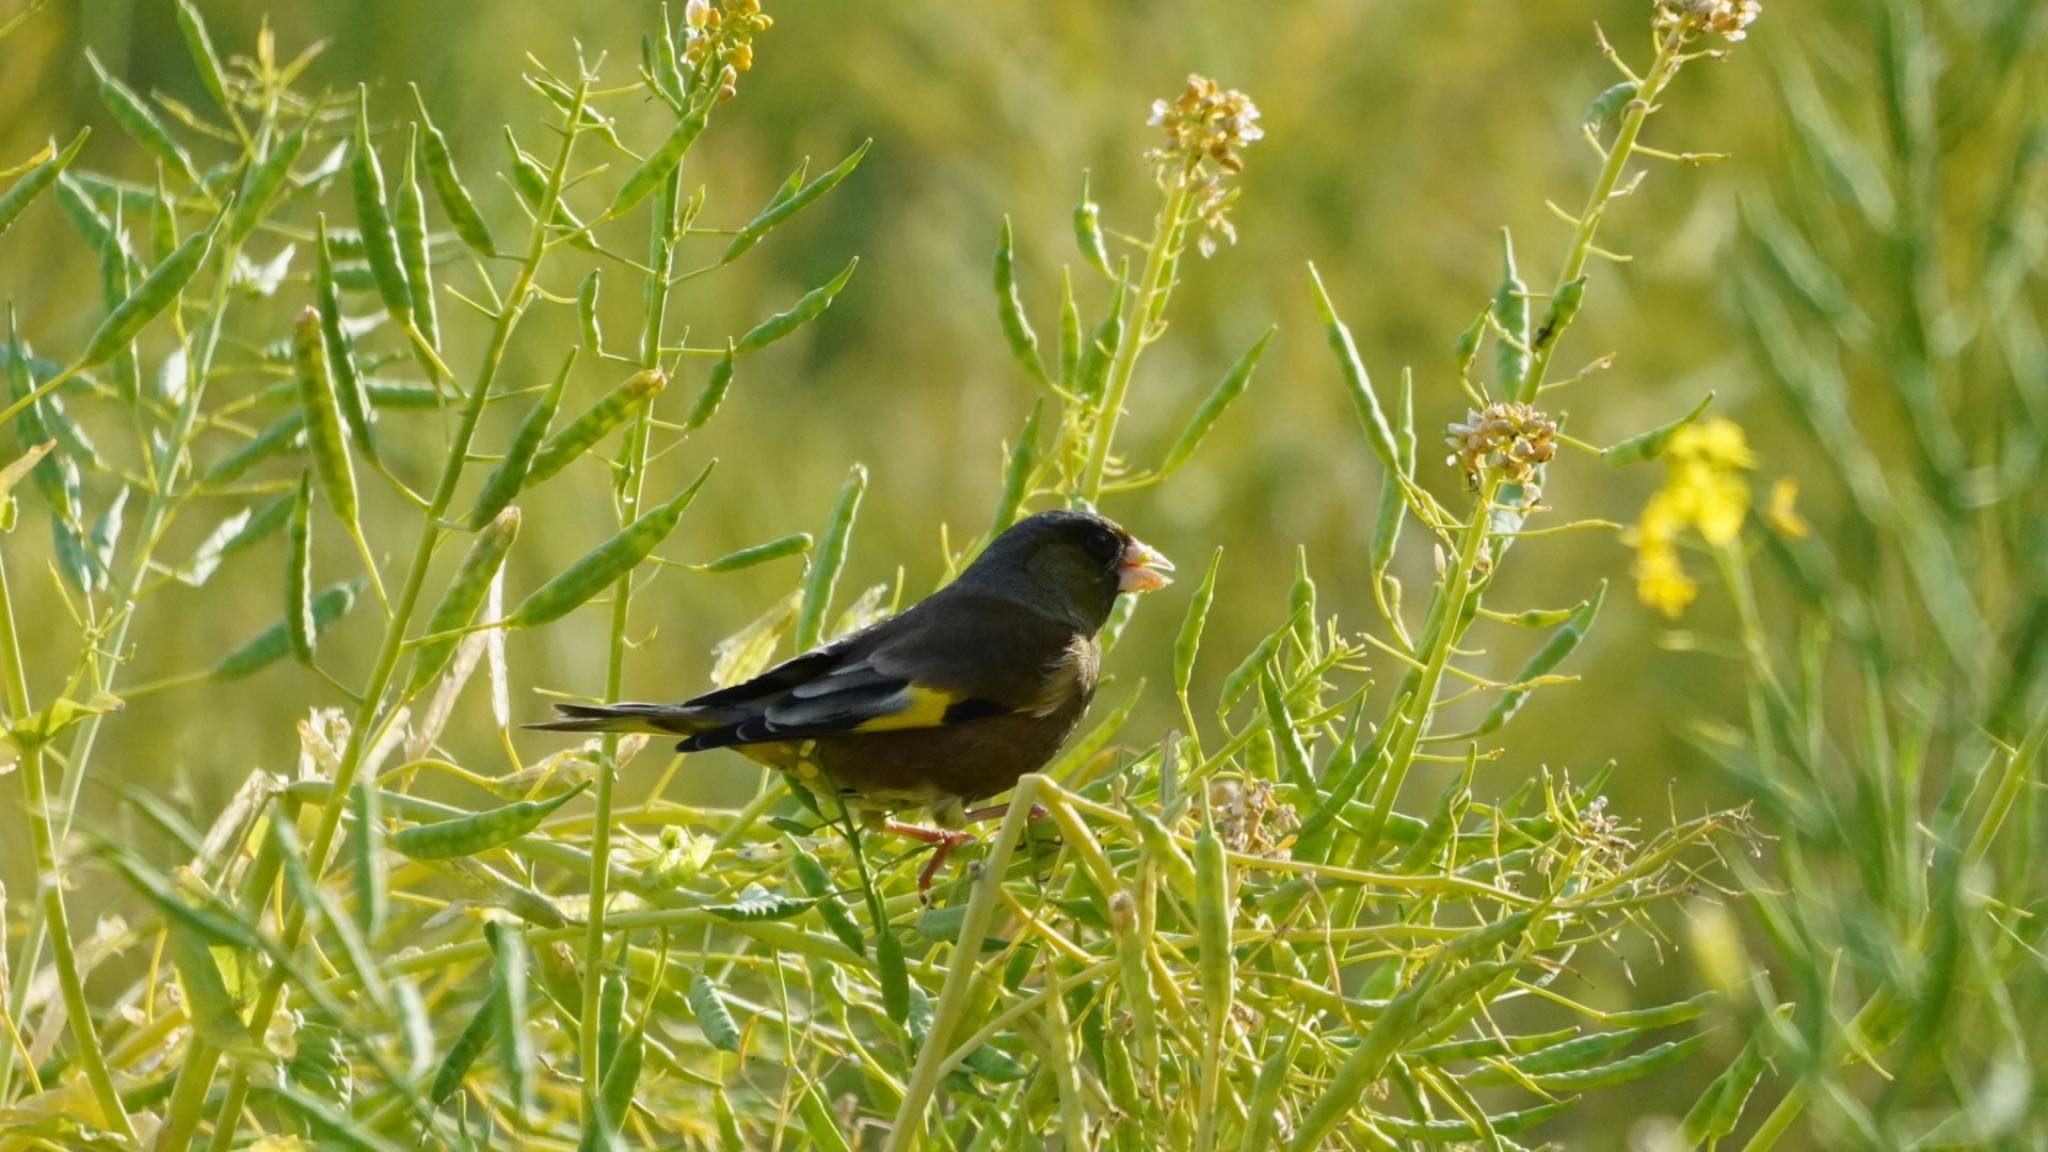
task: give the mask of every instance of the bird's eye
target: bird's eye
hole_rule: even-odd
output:
[[[1098,528],[1089,533],[1087,547],[1091,554],[1105,562],[1120,556],[1123,551],[1123,544],[1116,534],[1106,529]]]

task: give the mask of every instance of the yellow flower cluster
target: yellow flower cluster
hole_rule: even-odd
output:
[[[1681,532],[1692,528],[1710,545],[1721,547],[1737,540],[1751,504],[1751,491],[1742,473],[1756,464],[1740,427],[1730,420],[1718,419],[1680,429],[1666,448],[1666,481],[1645,505],[1634,535],[1637,557],[1634,573],[1640,600],[1674,618],[1697,596],[1697,586],[1680,563],[1676,542]]]
[[[702,63],[706,56],[715,56],[718,67],[719,99],[730,99],[735,92],[738,73],[748,71],[753,63],[752,39],[773,25],[773,19],[762,12],[759,0],[724,0],[716,6],[709,0],[688,0],[685,9],[685,59],[694,65]]]

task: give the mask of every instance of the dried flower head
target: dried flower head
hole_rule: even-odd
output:
[[[1536,467],[1555,458],[1557,427],[1545,414],[1525,403],[1496,403],[1481,411],[1468,411],[1467,420],[1447,426],[1446,442],[1455,450],[1446,462],[1461,467],[1473,488],[1477,489],[1485,472],[1496,472],[1501,478],[1517,484],[1532,485]]]
[[[752,40],[755,35],[773,26],[773,19],[762,12],[759,0],[721,0],[716,5],[709,0],[687,0],[684,16],[684,57],[690,64],[702,68],[708,60],[716,69],[719,100],[730,99],[735,93],[738,73],[750,70],[753,60]]]
[[[1697,31],[1712,31],[1732,43],[1746,38],[1746,29],[1761,13],[1761,3],[1757,0],[1658,0],[1654,25],[1660,29],[1680,29],[1687,34]]]
[[[1146,152],[1163,186],[1184,188],[1189,194],[1193,216],[1202,226],[1196,245],[1204,257],[1213,253],[1218,235],[1233,243],[1236,235],[1227,214],[1239,191],[1224,181],[1243,170],[1240,149],[1262,138],[1258,108],[1244,92],[1222,88],[1208,77],[1192,74],[1176,98],[1154,100],[1148,124],[1164,129],[1165,144]]]
[[[1279,856],[1291,835],[1300,825],[1299,817],[1291,805],[1279,800],[1270,781],[1258,779],[1235,779],[1218,777],[1209,784],[1210,809],[1218,839],[1229,849],[1249,855]]]

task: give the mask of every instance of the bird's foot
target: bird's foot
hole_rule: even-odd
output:
[[[1010,809],[1009,803],[1004,803],[966,811],[962,819],[969,822],[979,822],[1004,818]],[[1031,807],[1028,815],[1031,820],[1045,819],[1050,813],[1041,805],[1034,803]]]
[[[918,874],[918,893],[920,902],[929,903],[929,894],[935,877],[954,848],[973,842],[978,838],[973,834],[963,831],[937,828],[890,820],[883,825],[886,831],[936,845],[934,852]]]

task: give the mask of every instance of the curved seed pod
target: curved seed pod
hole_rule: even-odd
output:
[[[601,1095],[609,1131],[616,1136],[632,1106],[638,1081],[644,1065],[645,1039],[642,1031],[638,1029],[622,1038],[614,1052],[598,1064],[603,1069]]]
[[[855,465],[842,485],[806,580],[795,626],[795,651],[804,652],[815,647],[821,637],[823,625],[847,552],[848,544],[868,480],[865,466]]]
[[[1582,603],[1573,613],[1528,660],[1515,677],[1516,683],[1526,683],[1549,672],[1567,657],[1582,641],[1598,612],[1606,590],[1604,579],[1592,596]],[[1533,688],[1518,688],[1505,691],[1474,730],[1474,735],[1482,735],[1497,730],[1513,717],[1526,702]]]
[[[292,654],[300,663],[310,665],[314,657],[315,629],[312,607],[311,573],[310,478],[303,474],[293,495],[287,535],[288,543],[285,589],[285,621]]]
[[[303,410],[295,409],[262,428],[257,434],[217,461],[201,474],[197,484],[201,488],[219,487],[232,483],[256,464],[273,456],[296,447],[303,442],[305,420]]]
[[[1553,294],[1538,326],[1532,336],[1530,346],[1533,353],[1544,354],[1574,319],[1583,302],[1587,279],[1582,275],[1559,287]]]
[[[1229,369],[1196,410],[1159,467],[1156,475],[1164,477],[1187,463],[1209,430],[1221,417],[1231,402],[1244,392],[1258,363],[1276,328],[1270,328]]]
[[[150,253],[152,262],[161,262],[174,250],[178,242],[174,200],[165,185],[161,168],[158,169],[155,195],[150,202]]]
[[[202,83],[221,110],[233,116],[234,106],[226,91],[225,72],[202,17],[190,0],[177,0],[175,14],[190,55],[199,72]]]
[[[280,619],[220,659],[208,672],[215,680],[231,680],[245,677],[285,657],[290,651],[287,621]],[[328,586],[312,598],[312,607],[315,635],[323,631],[351,608],[362,581],[358,580]]]
[[[1496,355],[1497,379],[1502,391],[1512,396],[1517,395],[1520,383],[1529,370],[1530,355],[1529,305],[1526,286],[1519,276],[1510,230],[1503,228],[1501,232],[1503,275],[1493,302],[1493,316],[1519,346],[1504,340],[1497,340]]]
[[[129,346],[138,332],[152,319],[172,304],[203,263],[223,222],[223,217],[217,215],[206,229],[185,239],[103,320],[80,357],[80,364],[87,366],[101,364]]]
[[[1618,443],[1601,451],[1602,458],[1613,467],[1660,457],[1677,433],[1697,421],[1716,397],[1711,390],[1694,408],[1680,418]]]
[[[707,1040],[713,1047],[730,1052],[738,1052],[740,1048],[740,1034],[736,1024],[711,981],[701,971],[691,975],[688,999],[692,1012]]]
[[[1408,503],[1397,477],[1387,476],[1382,478],[1373,533],[1369,548],[1369,562],[1376,581],[1383,581],[1394,556]],[[1397,460],[1405,475],[1412,477],[1415,465],[1416,439],[1414,428],[1413,378],[1411,372],[1404,370],[1395,427]]]
[[[417,177],[418,129],[415,124],[409,133],[398,187],[394,221],[401,264],[408,287],[415,326],[430,347],[439,348],[438,316],[434,300],[427,223],[423,198]]]
[[[615,218],[632,209],[680,164],[684,155],[706,126],[710,110],[708,101],[686,113],[659,146],[645,157],[620,186],[605,214],[606,218]]]
[[[734,376],[736,347],[729,338],[726,352],[714,365],[701,392],[695,400],[683,423],[683,431],[688,432],[701,427],[716,413],[731,385]]]
[[[493,954],[493,980],[501,996],[502,1027],[498,1031],[500,1071],[507,1077],[516,1123],[523,1131],[534,1106],[535,1055],[528,1029],[528,951],[524,936],[518,928],[499,921],[490,921],[485,924],[485,935]]]
[[[733,552],[704,564],[690,566],[692,570],[704,573],[722,573],[748,568],[790,555],[806,554],[812,549],[813,539],[809,533],[795,533]]]
[[[481,529],[510,504],[527,480],[531,462],[541,444],[554,417],[577,354],[573,348],[567,355],[553,383],[532,406],[522,420],[504,456],[487,477],[467,518],[467,526],[473,531]]]
[[[351,821],[345,840],[351,860],[350,872],[355,898],[352,910],[357,924],[365,936],[373,939],[381,933],[388,917],[389,895],[388,875],[379,846],[384,833],[381,792],[372,780],[358,777],[347,796]]]
[[[1037,441],[1039,437],[1043,400],[1035,399],[1022,429],[1006,460],[1002,487],[996,509],[986,536],[992,540],[1016,521],[1023,504],[1029,493],[1030,480],[1037,463]]]
[[[1062,389],[1069,394],[1076,394],[1078,387],[1078,373],[1082,355],[1079,311],[1073,292],[1071,271],[1062,265],[1062,294],[1059,335],[1059,382]]]
[[[372,461],[378,459],[373,427],[369,415],[369,403],[350,340],[343,326],[339,292],[335,282],[331,245],[323,213],[316,222],[314,287],[322,339],[341,417],[358,445]]]
[[[490,258],[496,255],[494,240],[487,225],[457,173],[445,138],[431,121],[418,86],[410,85],[417,108],[421,145],[430,181],[434,187],[443,211],[463,242],[480,256]]]
[[[1042,383],[1048,380],[1039,352],[1038,339],[1025,311],[1015,274],[1012,226],[1009,217],[1005,214],[994,259],[994,286],[997,298],[999,317],[1006,341],[1013,356],[1032,378]]]
[[[1177,694],[1185,702],[1189,688],[1202,634],[1213,600],[1223,549],[1219,546],[1212,554],[1211,561],[1201,582],[1191,598],[1174,646],[1174,682]]]
[[[408,696],[418,693],[446,667],[460,641],[456,636],[438,636],[470,625],[518,534],[522,516],[517,508],[506,508],[476,534],[442,597],[428,617],[424,633],[431,637],[416,649],[406,691]]]
[[[329,369],[317,309],[304,308],[294,329],[294,369],[299,391],[300,405],[305,418],[308,451],[324,498],[335,515],[352,528],[358,521],[357,493],[352,465],[342,433],[342,419]]]
[[[1759,1032],[1752,1036],[1732,1063],[1710,1085],[1684,1118],[1681,1128],[1682,1138],[1694,1145],[1724,1138],[1731,1134],[1740,1120],[1744,1108],[1765,1068],[1765,1047],[1769,1033]]]
[[[28,204],[49,187],[75,158],[89,135],[89,128],[81,131],[62,151],[37,166],[21,177],[0,196],[0,236],[4,234]]]
[[[1664,1043],[1631,1057],[1590,1068],[1535,1076],[1529,1078],[1544,1091],[1575,1091],[1629,1082],[1680,1062],[1704,1045],[1708,1035],[1703,1033],[1682,1040]]]
[[[1119,279],[1109,308],[1103,318],[1091,332],[1082,349],[1073,390],[1075,394],[1091,404],[1100,397],[1105,386],[1115,350],[1121,341],[1124,324],[1122,311],[1126,294],[1124,282]]]
[[[451,1046],[438,1067],[428,1094],[428,1101],[437,1107],[445,1103],[458,1089],[476,1060],[493,1040],[504,1015],[502,990],[494,983],[487,995]]]
[[[359,85],[350,174],[354,205],[365,248],[365,255],[374,275],[378,291],[394,321],[402,328],[409,324],[413,308],[410,290],[387,207],[386,187],[378,157],[370,140],[366,86]]]
[[[1100,221],[1100,207],[1090,196],[1088,176],[1084,173],[1080,197],[1073,211],[1073,225],[1077,248],[1087,263],[1105,277],[1112,276]]]
[[[202,182],[189,155],[139,96],[106,70],[89,47],[84,55],[95,75],[100,95],[117,123],[147,149],[171,165],[196,185]]]
[[[116,220],[109,223],[99,247],[99,267],[103,304],[111,311],[132,292],[135,261],[129,249],[125,233],[118,219],[123,198],[117,197],[115,201]],[[132,349],[125,349],[111,359],[108,372],[123,403],[134,404],[141,395],[140,368]],[[71,202],[74,198],[66,193],[76,188],[67,174],[59,180],[57,193],[60,205]],[[87,202],[78,205],[84,215],[94,218],[94,224],[99,223],[97,211]],[[55,395],[48,398],[53,408],[59,405]],[[83,192],[78,190],[76,199],[83,200]]]
[[[597,309],[599,300],[601,270],[593,269],[579,285],[576,300],[579,329],[583,349],[595,355],[602,355],[602,336]]]
[[[909,1020],[911,1000],[907,971],[900,937],[889,925],[883,924],[877,929],[875,953],[878,978],[882,990],[885,1012],[892,1021],[900,1025]]]
[[[293,130],[271,145],[270,150],[245,173],[227,229],[229,241],[241,241],[265,215],[272,201],[289,176],[291,168],[303,151],[314,116],[309,113]]]
[[[591,782],[586,781],[559,795],[541,801],[521,801],[465,816],[414,826],[392,834],[389,843],[393,849],[412,859],[435,860],[472,856],[510,842],[533,831],[550,815],[588,788]]]
[[[873,144],[869,138],[832,169],[811,182],[779,196],[758,215],[748,222],[731,242],[721,257],[720,264],[730,263],[746,252],[773,228],[818,199],[833,188],[856,168]]]
[[[825,284],[804,295],[788,310],[770,317],[753,327],[736,342],[735,350],[741,354],[755,351],[788,335],[826,310],[844,287],[859,264],[859,257],[854,257],[841,271]]]
[[[1393,433],[1378,399],[1349,329],[1337,316],[1315,267],[1311,263],[1309,271],[1320,317],[1325,327],[1327,340],[1337,358],[1355,409],[1365,430],[1369,446],[1389,473],[1399,471],[1399,452]]]
[[[525,598],[507,619],[508,627],[533,628],[562,617],[629,572],[668,536],[711,472],[714,460],[682,493],[632,522]]]
[[[639,404],[660,392],[668,379],[659,369],[649,369],[636,374],[609,392],[565,426],[542,442],[527,467],[526,483],[537,484],[556,474],[630,417]]]

